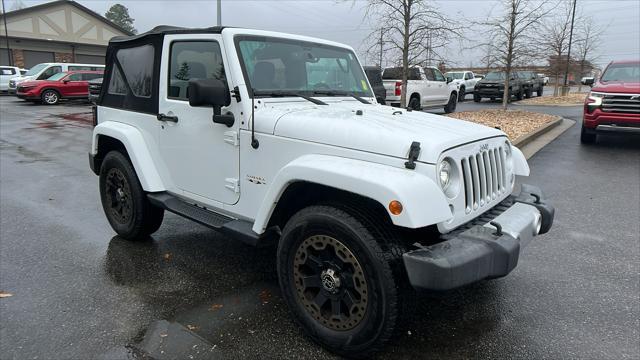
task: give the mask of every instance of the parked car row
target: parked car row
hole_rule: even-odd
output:
[[[535,91],[537,96],[542,96],[544,89],[544,78],[530,71],[516,71],[510,73],[509,86],[509,94],[519,100],[526,98],[530,98]],[[503,98],[506,76],[506,72],[502,71],[491,71],[483,79],[477,82],[474,88],[474,101],[479,102],[484,98],[488,98],[492,100]]]
[[[41,63],[28,70],[5,66],[0,67],[1,79],[1,89],[24,100],[51,105],[57,104],[61,99],[94,99],[99,93],[99,87],[96,95],[95,88],[93,97],[89,97],[89,81],[102,79],[104,69],[104,65],[70,63]]]

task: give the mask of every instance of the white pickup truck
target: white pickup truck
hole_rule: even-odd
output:
[[[447,80],[459,86],[459,96],[458,101],[463,102],[466,94],[473,94],[476,83],[480,80],[473,72],[469,71],[453,71],[447,72],[444,75]]]
[[[407,95],[406,99],[409,108],[413,110],[420,110],[426,108],[444,107],[445,114],[455,111],[458,99],[458,85],[447,81],[441,72],[435,67],[424,67],[416,66],[410,68],[407,84]],[[386,90],[386,103],[392,106],[398,107],[402,106],[400,102],[402,90],[402,67],[391,67],[384,70],[382,75],[384,86]]]

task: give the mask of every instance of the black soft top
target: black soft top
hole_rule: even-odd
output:
[[[132,41],[134,42],[141,39],[149,37],[162,37],[167,34],[196,34],[207,33],[220,34],[225,27],[226,26],[217,26],[205,28],[189,28],[166,25],[159,25],[148,31],[134,36],[117,36],[110,39],[109,43],[124,43]]]

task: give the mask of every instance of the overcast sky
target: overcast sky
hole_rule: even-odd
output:
[[[364,18],[367,1],[363,0],[222,0],[222,25],[254,28],[294,33],[328,39],[348,44],[356,48],[364,62],[362,41],[376,25]],[[602,37],[602,41],[597,50],[599,57],[597,62],[602,65],[612,60],[640,58],[640,0],[577,0],[578,10],[592,16],[594,22],[606,29]],[[128,7],[130,14],[135,20],[134,24],[138,31],[143,32],[161,24],[191,27],[208,27],[216,24],[216,0],[193,0],[165,1],[139,0],[129,1],[77,0],[78,2],[103,15],[112,4],[120,3]],[[442,0],[433,2],[442,12],[463,22],[484,19],[491,8],[495,5],[495,1],[469,0]],[[461,44],[457,41],[451,43],[445,54],[450,65],[466,66],[471,65],[480,65],[481,52],[472,50],[460,50],[472,45],[468,42]],[[472,37],[478,33],[477,29],[470,28],[465,30],[465,36]],[[22,0],[23,5],[29,6],[46,2]],[[4,0],[8,10],[14,7],[15,0]]]

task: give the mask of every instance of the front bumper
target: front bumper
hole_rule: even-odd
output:
[[[411,285],[417,289],[436,291],[452,290],[485,279],[505,276],[516,267],[521,250],[537,235],[548,232],[552,224],[555,212],[554,207],[546,203],[539,188],[523,184],[519,194],[510,196],[490,210],[473,221],[443,236],[446,240],[433,245],[427,246],[403,254],[404,263]]]

